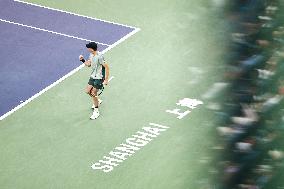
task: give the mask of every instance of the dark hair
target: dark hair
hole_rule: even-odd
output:
[[[91,42],[85,45],[87,46],[85,47],[93,49],[95,51],[97,51],[97,43],[93,42]]]

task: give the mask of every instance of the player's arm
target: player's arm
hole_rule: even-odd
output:
[[[86,61],[83,56],[84,55],[80,55],[79,58],[80,61],[84,63],[87,67],[90,67],[91,65],[91,61],[89,60]]]
[[[109,66],[106,62],[102,64],[104,66],[106,75],[105,74],[105,79],[103,84],[106,85],[108,84],[109,74]]]

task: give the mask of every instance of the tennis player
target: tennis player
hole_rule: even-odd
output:
[[[95,42],[91,42],[87,44],[86,45],[87,49],[90,53],[88,61],[84,59],[83,55],[79,55],[79,60],[84,63],[87,67],[91,67],[92,70],[87,87],[86,88],[86,93],[91,96],[93,103],[93,112],[90,118],[91,119],[93,120],[99,117],[100,113],[99,112],[99,106],[98,91],[102,89],[104,85],[108,85],[109,71],[109,67],[104,58],[102,54],[97,49],[97,45]]]

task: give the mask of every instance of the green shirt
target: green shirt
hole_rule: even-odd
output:
[[[91,64],[92,72],[90,77],[94,79],[102,79],[103,77],[102,69],[103,67],[102,63],[103,65],[105,62],[103,55],[99,52],[97,51],[96,55],[94,55],[91,53],[89,57],[89,60],[91,60]]]

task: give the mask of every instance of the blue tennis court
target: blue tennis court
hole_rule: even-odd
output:
[[[1,0],[0,5],[1,9],[0,14],[0,36],[1,40],[0,45],[0,49],[2,56],[0,75],[0,120],[12,113],[26,103],[39,95],[81,68],[78,59],[78,52],[83,53],[85,44],[89,41],[96,41],[99,45],[99,50],[105,52],[137,31],[136,27],[132,27],[78,15],[67,12],[47,8],[20,1]]]

